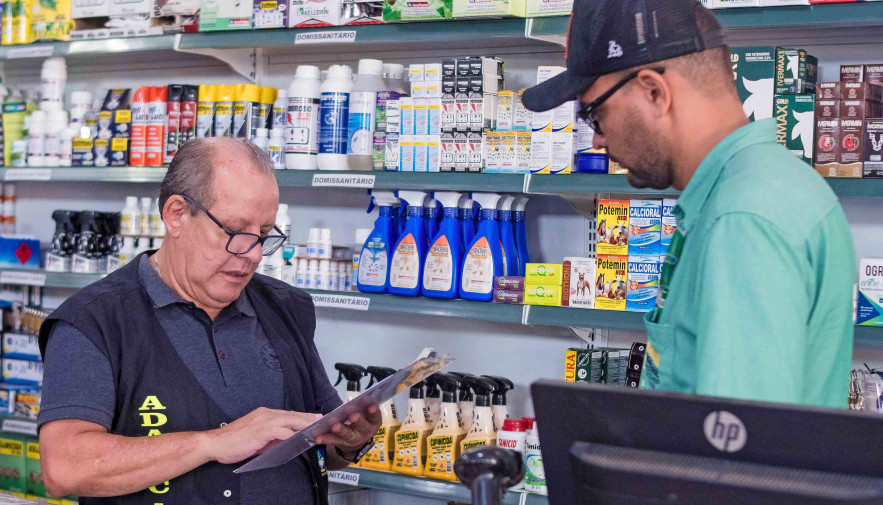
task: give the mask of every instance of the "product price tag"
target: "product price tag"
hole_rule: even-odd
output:
[[[2,423],[2,430],[3,432],[20,434],[33,436],[37,436],[37,423],[33,422],[10,419],[5,419]],[[358,480],[358,474],[357,476],[356,483]]]
[[[370,298],[327,294],[311,294],[315,307],[326,307],[365,311],[369,310]]]
[[[54,46],[50,45],[37,45],[15,48],[10,48],[7,52],[7,59],[35,58],[48,57],[53,55]]]
[[[321,32],[313,32],[297,33],[295,39],[295,44],[327,44],[350,43],[354,43],[356,39],[357,31],[323,31]]]
[[[3,270],[5,271],[0,272],[0,284],[24,285],[39,286],[45,286],[46,275],[42,273],[37,273],[25,271]]]
[[[313,176],[312,187],[339,187],[362,188],[374,188],[376,175],[340,175],[330,174],[328,175],[316,174]]]
[[[327,473],[329,482],[341,484],[354,486],[358,486],[359,482],[360,474],[351,472],[339,471],[328,471]]]
[[[4,176],[4,181],[48,181],[51,179],[52,171],[51,169],[6,169]]]

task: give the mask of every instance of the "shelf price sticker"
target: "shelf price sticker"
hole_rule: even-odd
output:
[[[6,169],[4,176],[4,181],[48,181],[51,179],[52,171],[51,169]]]
[[[376,175],[353,175],[323,174],[314,174],[312,182],[312,187],[338,187],[361,188],[373,188],[375,183]]]
[[[328,471],[327,473],[329,482],[346,485],[354,486],[358,486],[359,482],[360,474],[351,472],[339,471]]]
[[[10,48],[7,52],[7,59],[38,58],[48,57],[53,55],[54,46],[50,45],[38,45],[36,44],[30,47]]]
[[[340,308],[344,309],[365,311],[369,310],[370,298],[350,296],[326,294],[311,294],[315,307],[321,307]]]
[[[297,33],[295,39],[295,44],[329,44],[354,43],[356,39],[357,31],[345,31],[339,30],[337,31],[329,31],[313,32]]]
[[[10,419],[4,419],[0,430],[7,433],[13,433],[32,436],[37,436],[37,423],[29,421]]]
[[[0,284],[22,285],[39,286],[41,287],[45,285],[46,279],[46,275],[42,273],[37,273],[25,271],[3,270],[5,271],[0,272]]]

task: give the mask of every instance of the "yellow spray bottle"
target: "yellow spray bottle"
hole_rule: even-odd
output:
[[[424,476],[443,480],[454,481],[458,480],[454,472],[454,464],[460,453],[460,443],[465,434],[461,421],[459,409],[457,405],[457,393],[461,382],[455,376],[443,373],[437,373],[433,376],[441,387],[442,393],[441,413],[434,431],[427,440],[428,449]]]
[[[334,386],[338,386],[345,377],[347,381],[347,389],[344,401],[348,402],[359,396],[361,389],[361,379],[367,375],[367,370],[360,365],[348,363],[335,363],[335,368],[339,373],[338,379]],[[361,462],[357,463],[353,463],[349,466],[361,466]]]
[[[493,411],[491,404],[491,396],[497,385],[493,380],[483,377],[468,377],[467,381],[474,392],[474,402],[473,421],[471,429],[459,446],[462,453],[476,447],[496,445],[497,431],[495,427]]]
[[[362,467],[375,470],[391,471],[395,445],[395,435],[403,425],[397,418],[394,400],[390,400],[380,405],[381,425],[374,437],[374,445],[371,449],[363,458],[360,463]],[[397,370],[386,367],[370,366],[366,368],[371,378],[368,387],[370,388],[374,381],[380,381],[394,374]]]
[[[441,407],[441,393],[439,388],[438,377],[435,375],[425,378],[426,390],[426,405],[427,413],[431,425],[434,426],[437,424],[439,418]]]
[[[394,472],[410,475],[422,475],[426,457],[426,438],[432,430],[432,426],[429,422],[426,406],[423,381],[411,387],[407,415],[399,430],[395,435],[395,445],[392,466]]]
[[[473,377],[471,374],[458,372],[448,372],[460,380],[461,383],[459,387],[458,398],[458,407],[460,411],[461,419],[466,434],[471,430],[474,405],[474,399],[467,377]]]
[[[508,417],[507,398],[507,392],[514,389],[514,383],[505,377],[488,375],[483,375],[482,377],[489,379],[495,383],[497,387],[493,392],[492,399],[492,406],[494,417],[495,430],[499,432],[502,428],[505,421]]]

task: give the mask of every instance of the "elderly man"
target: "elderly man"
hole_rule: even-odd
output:
[[[43,405],[39,420],[45,487],[53,496],[79,495],[82,503],[149,504],[218,504],[327,503],[324,467],[339,468],[362,457],[381,421],[375,405],[319,439],[317,448],[281,467],[240,475],[231,473],[235,465],[287,438],[342,403],[326,376],[313,340],[315,317],[311,297],[287,285],[254,273],[262,257],[276,251],[286,239],[274,225],[280,195],[269,158],[253,144],[225,137],[187,142],[174,159],[161,186],[160,205],[167,234],[160,250],[139,256],[131,264],[77,293],[52,314],[42,328],[40,339],[45,361]]]

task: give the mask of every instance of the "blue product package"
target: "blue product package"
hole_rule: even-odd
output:
[[[658,256],[660,252],[662,202],[658,200],[631,200],[629,204],[629,227],[628,256]]]
[[[26,238],[21,238],[13,236],[2,236],[0,239],[0,268],[12,268],[35,269],[40,268],[39,262],[40,254],[40,245],[38,240]]]
[[[32,361],[4,358],[2,360],[2,381],[13,384],[20,385],[41,386],[43,378],[43,363],[38,361]]]
[[[321,94],[320,105],[319,138],[319,154],[347,154],[348,144],[348,123],[350,94],[339,92],[327,92]]]
[[[2,338],[2,354],[4,358],[10,358],[37,361],[41,359],[40,351],[37,337],[18,333],[6,332]]]
[[[660,264],[657,256],[642,256],[634,257],[630,256],[628,263],[628,276],[626,302],[626,311],[648,311],[654,307],[659,287]]]
[[[662,206],[660,252],[663,256],[667,251],[674,233],[677,229],[677,221],[674,215],[674,208],[677,202],[677,199],[663,199]]]

